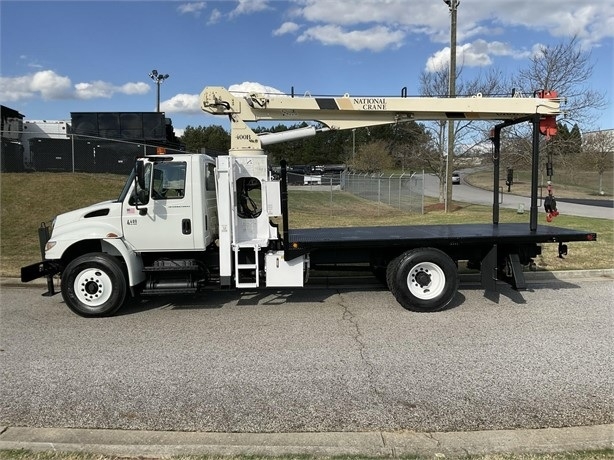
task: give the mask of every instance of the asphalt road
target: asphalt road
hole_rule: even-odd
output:
[[[557,197],[557,209],[563,214],[586,217],[614,219],[614,211],[611,200],[580,200],[568,199]],[[453,186],[453,190],[452,194],[453,200],[484,205],[489,206],[493,206],[493,196],[492,192],[468,185],[464,180],[465,172],[460,170],[461,179],[461,183]],[[518,210],[520,206],[524,207],[524,212],[528,215],[530,208],[530,198],[510,193],[505,190],[500,195],[499,203],[501,208],[515,209]],[[439,196],[439,179],[435,176],[431,174],[426,174],[424,189],[426,195],[435,197]],[[543,206],[543,200],[537,199],[538,213],[543,220],[545,213]]]
[[[430,315],[404,311],[387,291],[380,289],[316,288],[292,291],[262,291],[255,293],[219,292],[175,301],[159,298],[128,307],[119,317],[86,320],[71,313],[59,297],[41,297],[41,287],[20,288],[3,287],[0,293],[0,425],[196,431],[261,432],[397,430],[444,431],[575,426],[614,423],[614,353],[613,320],[614,279],[532,282],[526,292],[518,293],[503,285],[500,295],[488,300],[480,288],[462,284],[452,309]]]

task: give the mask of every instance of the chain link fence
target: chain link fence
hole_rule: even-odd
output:
[[[389,205],[400,210],[423,214],[424,212],[424,171],[420,172],[416,172],[399,174],[360,174],[348,172],[344,172],[341,176],[341,187],[342,189],[365,199]]]
[[[168,153],[186,153],[163,145],[157,145],[91,136],[68,134],[58,134],[40,138],[33,138],[18,142],[2,139],[2,172],[22,172],[27,171],[50,172],[73,172],[106,173],[128,175],[132,169],[136,158],[145,155],[153,155],[163,149]],[[400,210],[424,214],[424,172],[385,175],[381,174],[357,174],[345,170],[332,172],[305,172],[301,174],[288,172],[288,184],[304,190],[331,191],[331,200],[336,192],[344,191],[368,200],[388,205]]]

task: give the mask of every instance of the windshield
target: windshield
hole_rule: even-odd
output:
[[[120,194],[117,200],[119,202],[123,202],[127,195],[135,179],[135,170],[133,169],[130,174],[126,181]]]

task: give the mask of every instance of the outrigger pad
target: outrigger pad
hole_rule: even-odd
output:
[[[517,290],[526,290],[526,283],[524,275],[523,270],[518,254],[508,254],[508,260],[510,264],[512,273],[513,281],[512,286]]]

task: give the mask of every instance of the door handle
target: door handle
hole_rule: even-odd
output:
[[[191,234],[191,220],[189,219],[183,219],[182,222],[182,232],[184,235],[188,235]]]

